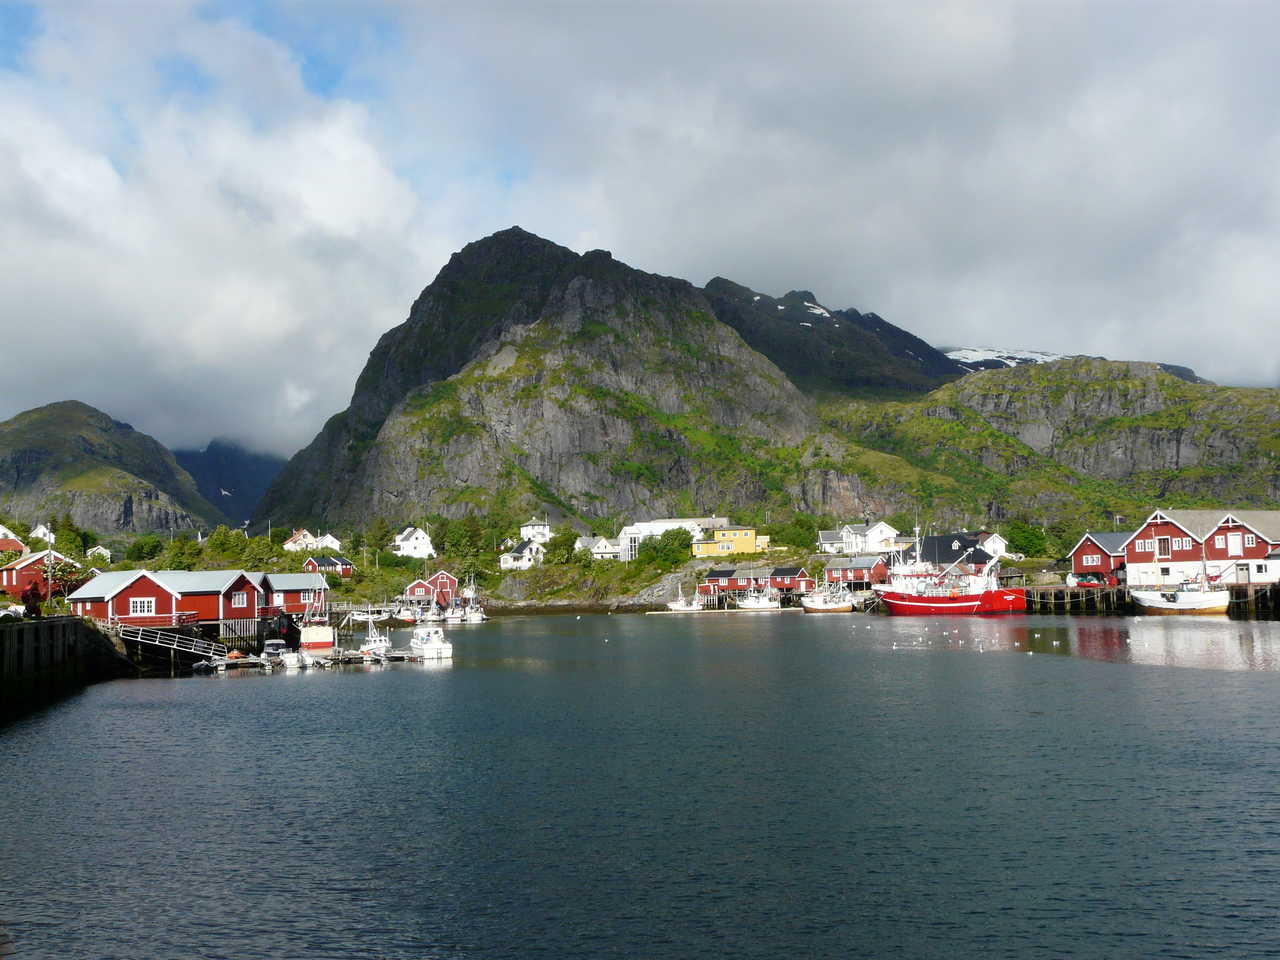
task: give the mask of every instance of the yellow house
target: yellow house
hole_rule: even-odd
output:
[[[757,536],[755,527],[727,526],[709,531],[711,539],[693,541],[691,546],[692,556],[697,557],[704,557],[759,553],[767,550],[769,546],[769,536]]]

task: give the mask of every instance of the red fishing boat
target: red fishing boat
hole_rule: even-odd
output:
[[[1019,588],[1007,588],[1000,585],[998,576],[999,564],[984,553],[972,559],[985,561],[964,565],[977,550],[971,546],[946,568],[918,560],[914,563],[897,565],[891,569],[889,583],[872,585],[887,613],[901,615],[994,614],[1024,612],[1026,608],[1025,592]]]

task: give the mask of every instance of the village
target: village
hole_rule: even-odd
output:
[[[573,553],[606,565],[636,563],[644,545],[665,540],[688,545],[675,595],[650,604],[678,612],[802,608],[818,613],[820,593],[846,595],[856,609],[874,607],[878,593],[906,563],[970,577],[995,576],[1000,584],[1053,583],[1080,592],[1165,587],[1199,579],[1217,585],[1270,586],[1280,580],[1280,511],[1156,509],[1135,530],[1084,532],[1057,570],[1026,571],[1002,534],[990,531],[904,532],[884,521],[869,518],[820,531],[808,554],[782,550],[756,529],[722,516],[658,518],[628,523],[613,537],[582,535],[573,540]],[[301,571],[101,569],[58,552],[55,532],[43,523],[29,533],[49,545],[33,552],[10,528],[0,526],[0,550],[18,554],[0,569],[0,591],[29,605],[59,598],[71,614],[109,625],[191,627],[221,638],[258,636],[260,623],[283,616],[299,622],[319,622],[331,613],[333,589],[354,576],[358,565],[340,552],[343,543],[333,534],[296,529],[280,545],[287,554],[302,556]],[[390,538],[390,553],[422,562],[422,575],[405,577],[393,596],[368,597],[365,605],[438,612],[481,604],[478,596],[464,597],[457,571],[426,569],[439,555],[428,530],[410,524]],[[547,564],[547,549],[556,533],[548,517],[532,517],[519,526],[519,535],[499,544],[498,567],[503,573],[529,571]],[[95,545],[84,559],[109,565],[111,552]],[[786,561],[769,565],[768,556],[786,553]],[[361,605],[348,599],[336,605],[347,610]],[[30,611],[14,603],[9,614]]]

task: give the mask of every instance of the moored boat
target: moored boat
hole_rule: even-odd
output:
[[[872,585],[887,613],[899,615],[970,615],[1024,612],[1026,608],[1025,590],[1003,587],[999,582],[997,563],[991,562],[981,567],[963,567],[963,562],[973,551],[972,547],[946,568],[939,570],[936,565],[918,561],[897,566],[892,570],[889,583]]]
[[[852,593],[844,589],[838,588],[814,591],[800,597],[800,603],[805,613],[851,613],[854,608],[854,599]]]
[[[703,602],[702,598],[696,595],[690,598],[685,598],[682,591],[682,586],[678,584],[678,593],[677,598],[667,603],[667,608],[673,612],[697,612],[703,610]]]
[[[418,626],[414,630],[410,643],[411,652],[416,656],[426,659],[452,659],[452,644],[445,639],[444,632],[440,627],[426,626]]]
[[[1230,603],[1230,591],[1225,589],[1211,589],[1202,584],[1190,583],[1173,588],[1145,589],[1131,589],[1130,594],[1137,608],[1141,613],[1151,615],[1174,615],[1179,614],[1202,615],[1226,614]]]
[[[736,604],[740,610],[781,610],[781,598],[779,592],[770,588],[765,590],[754,590],[738,598]]]

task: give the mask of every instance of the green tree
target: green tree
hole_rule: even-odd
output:
[[[1045,532],[1039,527],[1031,524],[1022,519],[1015,519],[1009,523],[1005,535],[1010,551],[1020,553],[1030,557],[1043,557],[1047,555],[1047,540]]]
[[[219,560],[240,563],[247,540],[241,533],[231,530],[224,525],[219,525],[210,534],[205,543],[206,553]]]
[[[646,537],[637,548],[636,562],[645,566],[655,567],[662,570],[671,570],[687,561],[691,555],[692,535],[682,527],[665,531],[660,537]]]
[[[126,559],[134,562],[149,560],[159,555],[165,549],[165,541],[156,534],[148,534],[136,538],[128,547],[125,554]]]
[[[63,595],[74,590],[85,578],[82,567],[68,560],[63,560],[56,557],[48,557],[44,564],[43,575],[48,585],[47,596],[50,598]]]
[[[375,551],[382,550],[389,546],[392,539],[393,533],[390,525],[384,517],[377,517],[366,531],[367,547]]]
[[[241,562],[246,570],[265,570],[271,567],[281,554],[279,547],[268,538],[264,536],[259,536],[250,539],[245,543],[241,557]]]
[[[544,563],[561,565],[570,562],[574,556],[575,543],[578,537],[577,532],[566,523],[557,528],[550,540],[545,545]]]
[[[199,544],[192,540],[184,538],[175,538],[167,544],[157,559],[157,565],[160,569],[179,570],[191,570],[197,568],[203,558],[203,553]]]

